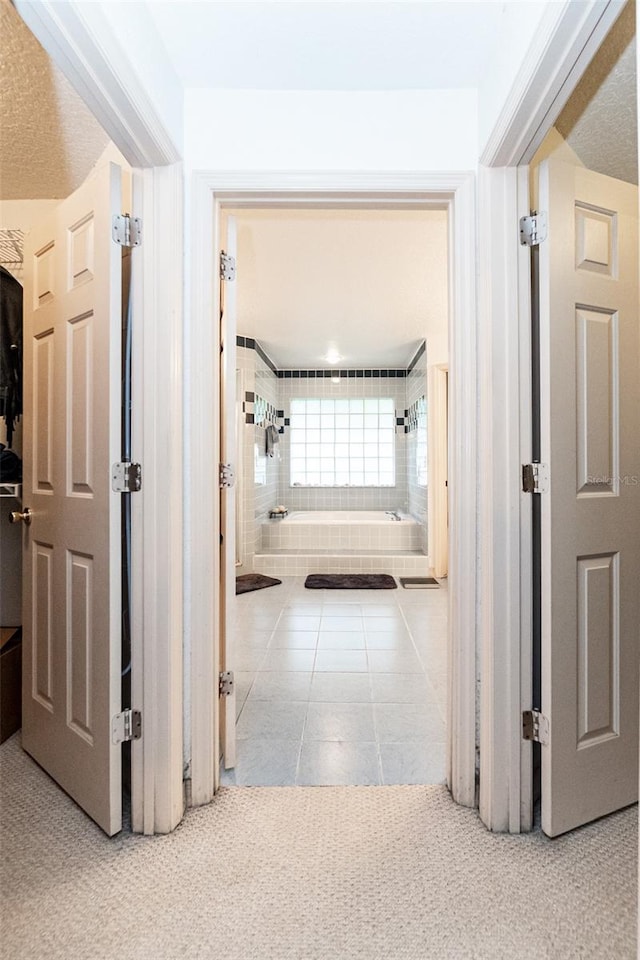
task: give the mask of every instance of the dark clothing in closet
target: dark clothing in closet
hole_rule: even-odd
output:
[[[8,445],[11,448],[15,421],[19,419],[22,412],[23,304],[22,286],[5,268],[0,266],[0,415],[5,419]]]

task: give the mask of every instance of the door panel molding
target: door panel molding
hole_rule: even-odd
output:
[[[638,625],[640,613],[636,583],[640,559],[640,488],[632,481],[640,445],[638,414],[638,204],[637,187],[550,157],[541,163],[538,174],[540,202],[548,213],[549,235],[540,249],[541,457],[550,467],[550,489],[541,495],[542,657],[542,711],[550,722],[551,738],[541,749],[542,829],[552,837],[636,801],[638,792]],[[576,209],[614,210],[619,232],[616,275],[583,269],[582,238],[576,227]],[[611,244],[608,232],[593,255],[602,261],[609,258]]]
[[[111,739],[111,720],[121,709],[121,598],[120,503],[111,488],[109,464],[118,459],[120,435],[120,339],[121,257],[111,238],[112,215],[121,209],[121,168],[109,163],[96,170],[82,185],[34,225],[25,243],[25,424],[24,501],[33,511],[32,525],[23,531],[23,747],[109,836],[121,830],[121,752]],[[95,270],[89,283],[73,284],[67,270],[73,257],[74,234],[70,226],[81,221],[95,223]],[[40,280],[38,251],[46,245],[51,252],[49,260],[57,294],[43,304],[35,286]],[[80,475],[91,474],[91,497],[73,495],[70,472],[78,443],[83,462]],[[95,313],[96,323],[91,337],[81,319]],[[40,323],[53,333],[44,340],[39,334]],[[82,433],[93,438],[85,451]],[[46,450],[41,450],[44,428],[47,432]],[[43,365],[39,363],[42,345],[46,344]],[[42,459],[46,460],[46,476],[41,476]],[[81,349],[75,350],[78,335],[82,338]],[[78,411],[85,430],[79,430]]]

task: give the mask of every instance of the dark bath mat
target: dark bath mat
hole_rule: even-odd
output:
[[[405,578],[401,577],[400,582],[403,588],[414,589],[439,588],[439,583],[434,577],[425,577]]]
[[[236,577],[236,595],[242,594],[276,585],[281,584],[281,580],[257,573],[246,574]]]
[[[305,587],[313,589],[397,589],[397,583],[392,576],[384,574],[339,574],[335,575],[325,574],[313,574],[306,577]]]

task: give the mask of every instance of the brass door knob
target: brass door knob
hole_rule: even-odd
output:
[[[32,518],[32,511],[28,506],[22,511],[14,511],[9,514],[9,522],[13,524],[21,522],[28,526],[31,524]]]

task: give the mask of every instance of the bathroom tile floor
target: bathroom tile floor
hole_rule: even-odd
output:
[[[363,785],[439,783],[445,779],[445,701],[446,693],[447,581],[442,581],[438,589],[377,591],[307,590],[302,577],[284,577],[283,584],[237,597],[234,663],[237,711],[237,761],[235,769],[221,772],[222,785]]]

